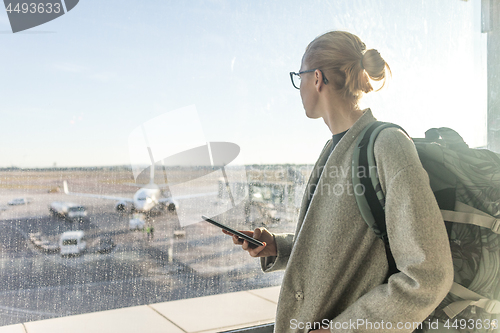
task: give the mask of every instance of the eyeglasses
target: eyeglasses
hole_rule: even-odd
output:
[[[292,84],[296,89],[300,89],[300,84],[301,80],[300,75],[305,73],[314,72],[315,70],[319,70],[322,74],[323,78],[323,82],[328,85],[328,81],[324,75],[324,73],[319,69],[310,69],[312,70],[300,71],[298,73],[294,72],[290,72],[290,76],[291,78]]]

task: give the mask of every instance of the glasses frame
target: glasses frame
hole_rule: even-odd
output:
[[[323,78],[323,82],[328,85],[328,81],[321,69],[317,68],[315,69],[308,70],[296,72],[290,72],[290,76],[292,83],[293,87],[300,90],[300,87],[297,87],[294,82],[293,77],[295,75],[297,75],[300,81],[300,75],[306,73],[313,72],[317,70],[319,70],[321,73]]]

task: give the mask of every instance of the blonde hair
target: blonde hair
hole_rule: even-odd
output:
[[[310,69],[321,69],[328,81],[333,83],[336,89],[339,90],[343,97],[356,106],[363,92],[367,93],[374,90],[368,78],[377,81],[384,81],[379,90],[384,86],[386,79],[386,69],[391,73],[388,65],[377,50],[372,49],[365,51],[366,47],[359,37],[347,32],[341,31],[330,31],[316,38],[307,46],[304,58],[305,63],[308,64]]]

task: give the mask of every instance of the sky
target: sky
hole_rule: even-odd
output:
[[[172,132],[172,128],[198,131],[196,137],[208,142],[219,141],[232,142],[240,147],[239,164],[272,164],[276,163],[313,164],[331,134],[322,119],[310,119],[305,116],[298,90],[291,86],[289,71],[298,71],[305,47],[314,37],[331,30],[346,30],[359,36],[367,46],[378,50],[391,67],[393,77],[381,91],[369,93],[361,102],[361,107],[370,107],[377,119],[400,124],[411,136],[422,137],[428,128],[446,126],[457,130],[471,147],[486,146],[486,36],[480,32],[480,1],[391,0],[251,1],[181,1],[81,0],[74,9],[53,21],[13,35],[5,10],[0,10],[0,167],[101,166],[131,164],[129,139],[144,124],[186,107],[196,108],[196,127],[189,122],[157,124],[156,131]],[[171,134],[164,146],[179,144]]]

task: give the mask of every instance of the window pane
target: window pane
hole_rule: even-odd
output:
[[[380,92],[368,94],[362,101],[362,107],[370,107],[378,119],[401,124],[411,136],[422,137],[428,128],[445,126],[457,130],[471,147],[486,146],[486,37],[481,32],[480,1],[452,1],[412,0],[397,3],[379,0],[322,1],[307,5],[300,1],[252,2],[90,1],[81,2],[65,16],[26,31],[12,34],[7,14],[0,11],[1,66],[0,97],[3,118],[0,127],[0,291],[2,298],[0,325],[4,325],[82,313],[279,285],[284,273],[261,273],[260,262],[237,247],[216,227],[201,220],[201,214],[209,215],[237,230],[250,230],[263,226],[274,232],[294,233],[304,189],[316,159],[331,134],[323,121],[306,118],[298,89],[293,88],[289,73],[300,69],[303,52],[310,41],[328,30],[347,30],[359,36],[369,48],[376,48],[392,68],[392,78]],[[70,231],[83,231],[81,238],[62,238]],[[69,191],[88,196],[64,194],[64,180]],[[154,176],[151,172],[151,158],[155,161]]]

